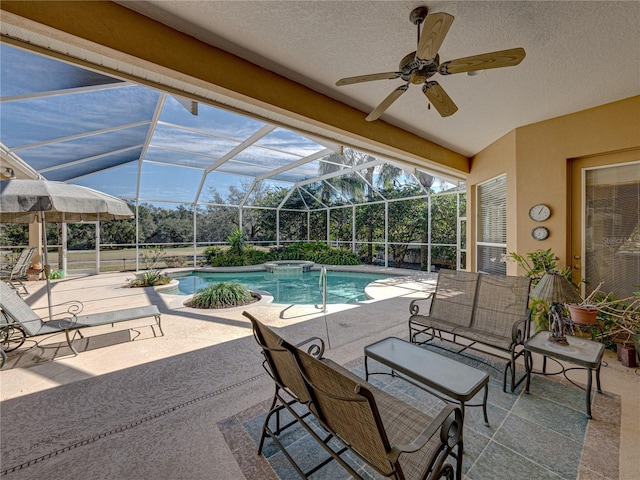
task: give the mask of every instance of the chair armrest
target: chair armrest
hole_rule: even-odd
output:
[[[435,435],[439,432],[441,442],[449,448],[453,448],[462,438],[463,421],[461,409],[452,405],[447,405],[441,411],[423,431],[409,444],[392,446],[389,454],[389,458],[394,464],[402,453],[411,453],[419,450]]]
[[[39,315],[45,322],[49,320],[64,319],[70,316],[75,317],[83,311],[84,306],[82,302],[78,301],[70,301],[57,304],[51,306],[52,311],[52,315]],[[33,308],[31,309],[35,311],[46,310],[48,314],[49,306]]]
[[[512,326],[512,330],[511,335],[513,344],[516,345],[524,344],[525,341],[529,338],[530,334],[530,312],[531,311],[527,310],[527,315],[519,320],[515,321]]]
[[[430,292],[427,297],[412,300],[409,307],[410,313],[413,315],[417,315],[419,312],[419,307],[418,302],[427,301],[429,301],[429,306],[427,310],[430,310],[431,304],[431,302],[434,296],[434,292]],[[428,316],[428,311],[427,314]]]
[[[325,347],[324,341],[319,337],[312,337],[301,342],[296,344],[295,347],[300,348],[308,344],[312,344],[307,347],[306,352],[307,353],[318,359],[322,359],[324,353]]]

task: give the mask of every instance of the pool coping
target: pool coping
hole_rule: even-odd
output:
[[[377,279],[367,285],[364,290],[367,299],[357,302],[331,305],[356,305],[385,299],[403,294],[401,293],[389,294],[393,289],[391,284],[396,283],[401,276],[404,283],[411,278],[418,282],[433,279],[434,273],[430,272],[389,267],[366,265],[333,265],[315,264],[310,270],[319,271],[324,267],[329,271],[380,274],[389,274],[390,278]],[[275,303],[271,294],[266,291],[258,290],[254,291],[262,296],[261,300],[244,306],[221,309],[197,309],[185,306],[184,302],[191,298],[193,294],[187,296],[170,294],[162,292],[177,285],[178,281],[174,279],[168,284],[153,288],[157,293],[169,298],[168,305],[170,309],[185,309],[189,311],[205,312],[230,311],[271,304],[284,306],[293,304],[285,303]],[[259,265],[232,267],[219,267],[179,268],[165,269],[164,272],[170,275],[185,274],[192,272],[215,273],[254,272],[265,271],[264,263]],[[379,287],[385,287],[382,289],[375,289]],[[313,306],[317,304],[309,304]]]

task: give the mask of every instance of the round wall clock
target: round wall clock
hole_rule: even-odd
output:
[[[531,233],[532,237],[536,240],[540,241],[544,240],[548,238],[550,234],[549,230],[545,227],[541,226],[538,226],[533,229]]]
[[[545,221],[550,217],[551,213],[550,209],[547,205],[543,204],[538,204],[530,208],[529,214],[530,218],[535,221]]]

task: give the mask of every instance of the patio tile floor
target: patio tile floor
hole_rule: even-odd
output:
[[[540,479],[574,479],[578,477],[583,449],[609,443],[609,455],[593,466],[590,472],[600,478],[618,479],[618,464],[617,457],[621,404],[619,395],[605,393],[594,400],[600,409],[608,412],[607,420],[618,426],[596,435],[588,429],[589,423],[584,413],[584,393],[572,384],[540,376],[532,377],[531,394],[525,394],[521,386],[513,393],[502,392],[501,373],[495,368],[457,355],[457,358],[486,371],[491,375],[488,405],[489,427],[485,426],[481,408],[467,407],[464,434],[465,450],[463,463],[464,475],[468,480],[525,478]],[[400,379],[385,375],[370,376],[371,383],[434,416],[444,404],[442,400]],[[297,425],[282,435],[282,442],[304,471],[328,456],[303,428]],[[258,461],[257,446],[268,405],[264,405],[264,411],[236,424],[234,428],[243,428],[253,442],[250,448],[235,451],[237,455],[244,457],[248,454]],[[298,478],[295,471],[272,441],[267,438],[263,455],[280,479]],[[309,477],[318,480],[346,480],[352,477],[334,461]],[[350,457],[357,472],[362,472],[365,478],[382,478],[361,462]],[[364,378],[363,359],[359,358],[346,365],[355,373]],[[385,367],[372,363],[372,369],[385,372]],[[224,432],[228,424],[222,421],[219,426]],[[471,403],[481,401],[481,393]],[[439,353],[455,355],[433,348]],[[244,458],[243,463],[251,463],[251,459]],[[583,393],[577,398],[575,391]]]
[[[53,281],[54,303],[81,299],[88,313],[152,304],[161,310],[164,337],[155,337],[147,326],[132,326],[129,331],[99,326],[81,346],[80,356],[72,357],[60,336],[27,341],[22,352],[12,352],[0,375],[0,475],[9,480],[46,479],[83,480],[88,477],[121,480],[218,480],[277,480],[276,470],[284,479],[294,471],[275,453],[268,460],[256,454],[259,417],[267,412],[273,391],[272,382],[261,367],[261,357],[242,308],[207,313],[184,307],[180,299],[145,289],[120,289],[132,273],[117,273]],[[621,367],[610,352],[604,353],[608,364],[602,371],[602,389],[616,395],[596,395],[593,410],[594,419],[587,422],[583,415],[584,392],[551,378],[534,377],[530,395],[501,393],[501,380],[494,375],[490,381],[489,408],[490,428],[483,426],[481,408],[467,409],[465,467],[468,479],[522,478],[526,471],[531,478],[549,478],[611,479],[635,480],[640,467],[637,445],[640,438],[640,422],[637,413],[640,384],[639,372]],[[388,286],[376,288],[376,299],[354,305],[329,305],[326,314],[317,306],[262,304],[251,308],[253,313],[294,343],[318,334],[327,342],[326,356],[362,375],[363,347],[388,336],[407,337],[408,302],[433,288],[434,280],[427,274],[417,278],[394,279]],[[373,381],[423,410],[438,408],[439,400],[399,380],[378,375]],[[44,282],[30,282],[27,303],[39,308],[46,306]],[[334,462],[318,473],[318,478],[339,478],[345,472]],[[550,422],[545,417],[558,414],[562,417]],[[583,371],[574,380],[584,381]],[[306,446],[299,453],[310,455]]]

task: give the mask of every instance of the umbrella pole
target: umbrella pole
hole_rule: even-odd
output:
[[[42,210],[40,213],[41,216],[42,234],[43,256],[44,260],[44,272],[46,280],[47,286],[47,295],[48,303],[49,319],[53,319],[52,306],[52,299],[50,277],[50,268],[48,256],[47,237],[46,228],[45,215]]]

